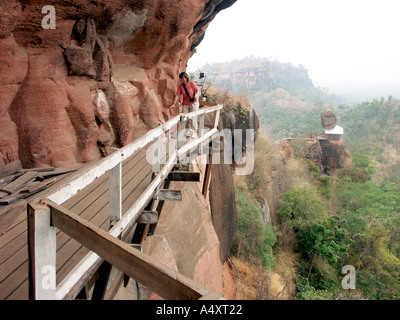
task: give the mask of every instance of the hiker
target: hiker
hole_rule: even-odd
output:
[[[174,107],[177,101],[182,105],[182,110],[180,107],[180,112],[187,113],[199,110],[199,102],[197,96],[196,96],[199,90],[195,82],[189,80],[189,75],[185,72],[181,72],[179,76],[181,83],[178,88],[176,95],[172,104],[169,108]],[[190,134],[191,138],[195,138],[198,137],[197,132],[198,125],[197,124],[197,118],[193,118],[188,120],[188,129],[189,129],[187,133]]]

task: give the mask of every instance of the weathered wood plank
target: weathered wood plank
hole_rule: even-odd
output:
[[[9,193],[1,191],[0,192],[0,198],[3,198],[9,195]]]
[[[139,217],[137,221],[137,223],[148,224],[156,224],[158,221],[158,212],[156,211],[143,211],[141,215]]]
[[[165,189],[161,189],[155,194],[154,199],[161,201],[181,201],[182,199],[181,191],[179,190],[173,190]]]
[[[38,172],[38,176],[40,179],[44,179],[48,177],[55,176],[68,173],[74,172],[81,168],[82,166],[82,165],[75,168],[56,168],[52,170],[42,171],[36,171]]]
[[[56,169],[53,167],[44,167],[40,168],[36,168],[24,169],[18,170],[24,173],[27,172],[31,171],[42,172],[54,171]]]
[[[107,232],[81,219],[76,215],[53,202],[49,201],[48,204],[51,208],[52,212],[52,221],[55,226],[75,239],[80,242],[86,247],[95,252],[105,260],[129,276],[144,285],[150,290],[167,299],[192,300],[197,299],[208,294],[209,290],[205,288],[183,275],[171,269],[166,267],[153,258],[131,247],[126,243],[114,237]]]
[[[49,184],[53,183],[58,179],[54,177],[54,178],[47,179],[42,181],[34,181],[29,183],[25,186],[20,189],[20,193],[33,193],[34,191],[43,190],[43,188],[48,186]]]
[[[7,196],[0,199],[0,205],[8,205],[12,204],[29,196],[28,194],[24,193],[19,193],[19,192]]]
[[[2,178],[0,178],[0,190],[6,185],[12,181],[13,180],[22,175],[23,175],[23,172],[17,172],[10,175],[8,175]]]
[[[47,188],[49,184],[53,183],[55,181],[49,181],[44,183],[38,184],[34,184],[31,191],[27,190],[23,190],[21,189],[16,192],[5,197],[0,199],[0,204],[4,205],[8,205],[16,202],[20,200],[25,199],[29,197],[38,192],[42,191]]]
[[[24,174],[18,178],[1,189],[4,191],[10,194],[11,194],[23,187],[26,184],[35,180],[38,174],[37,172],[33,171],[32,171]]]

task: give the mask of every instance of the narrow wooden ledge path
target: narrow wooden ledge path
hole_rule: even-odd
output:
[[[26,206],[20,206],[15,210],[20,210],[16,219],[0,237],[0,299],[23,300],[28,300],[28,274],[27,221]],[[107,231],[110,225],[109,216],[109,174],[106,173],[63,204],[67,209],[72,210],[84,219],[89,221]],[[152,175],[152,167],[146,159],[146,149],[142,149],[123,162],[122,168],[123,174],[122,197],[123,212],[133,205],[150,183]],[[90,251],[62,232],[57,232],[57,282],[61,281],[79,260]],[[63,176],[56,184],[61,186],[65,180],[84,170],[85,166],[77,172]],[[38,200],[44,193],[34,195]],[[33,199],[26,199],[27,202]]]

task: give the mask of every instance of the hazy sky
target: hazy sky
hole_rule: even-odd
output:
[[[385,97],[390,94],[400,98],[400,0],[239,0],[229,8],[220,12],[207,29],[204,40],[197,48],[197,52],[189,62],[188,69],[191,73],[207,63],[228,61],[248,56],[263,57],[282,62],[289,62],[296,66],[302,64],[309,72],[310,77],[316,86],[329,88],[330,93],[362,92],[366,95],[381,95]]]

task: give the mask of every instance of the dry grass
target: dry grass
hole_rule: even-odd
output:
[[[236,300],[258,300],[260,290],[268,280],[268,276],[261,266],[256,266],[249,263],[237,257],[232,257],[231,259],[234,266],[238,271]]]
[[[280,236],[279,237],[275,249],[276,266],[274,270],[284,281],[285,285],[280,295],[275,298],[279,299],[290,300],[294,298],[296,289],[296,284],[298,280],[298,275],[297,268],[299,264],[299,255],[294,252],[294,250],[296,243],[296,236],[292,228],[282,223],[279,227]]]
[[[283,245],[279,247],[278,252],[275,256],[276,260],[276,266],[273,271],[269,271],[262,268],[261,265],[252,264],[237,257],[232,257],[231,260],[238,273],[237,277],[237,287],[236,300],[293,300],[295,293],[296,285],[298,278],[297,271],[298,261],[298,257],[293,251],[293,247],[289,244],[294,240],[290,240]]]

